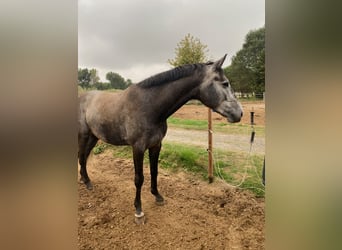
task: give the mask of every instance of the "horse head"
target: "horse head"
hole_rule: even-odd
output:
[[[206,64],[205,74],[199,89],[199,97],[198,99],[210,108],[211,108],[216,112],[227,118],[228,122],[232,123],[239,122],[243,114],[242,106],[236,98],[233,91],[229,81],[225,75],[222,68],[223,63],[227,55],[215,62],[210,62]]]

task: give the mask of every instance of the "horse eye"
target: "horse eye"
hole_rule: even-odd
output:
[[[229,86],[229,82],[228,81],[224,81],[223,83],[222,81],[222,85],[225,87],[228,87]]]
[[[214,79],[214,81],[219,81],[219,77],[215,76]]]

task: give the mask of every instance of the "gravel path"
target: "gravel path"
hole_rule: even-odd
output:
[[[208,147],[208,131],[191,130],[175,128],[169,128],[165,137],[165,141],[169,142],[173,142],[189,144],[199,146],[206,148]],[[217,132],[213,132],[213,147],[230,151],[243,152],[248,153],[250,146],[250,136],[242,135],[233,135]],[[252,153],[265,155],[265,138],[256,136],[252,147]]]

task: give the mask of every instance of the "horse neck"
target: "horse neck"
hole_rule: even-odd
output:
[[[152,101],[154,101],[155,107],[154,111],[158,114],[158,118],[161,120],[165,120],[174,113],[187,102],[192,99],[196,98],[198,92],[200,79],[196,79],[193,77],[188,77],[188,78],[175,81],[156,88]]]

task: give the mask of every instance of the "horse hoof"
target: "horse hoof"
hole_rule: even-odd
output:
[[[156,198],[155,201],[156,205],[161,206],[163,206],[165,204],[164,199],[161,195],[157,195],[155,198]]]
[[[89,190],[93,190],[93,186],[90,181],[87,183],[85,183],[87,189]]]
[[[156,205],[161,206],[162,206],[166,203],[165,202],[164,200],[157,200],[155,201]]]
[[[145,224],[145,217],[143,212],[142,212],[138,215],[139,214],[135,214],[135,223],[139,225],[144,224]]]

